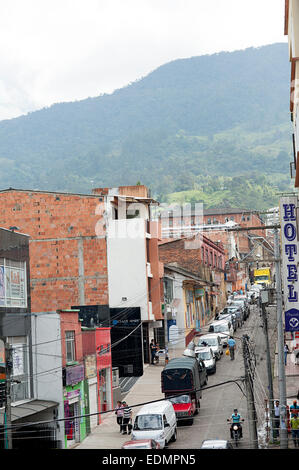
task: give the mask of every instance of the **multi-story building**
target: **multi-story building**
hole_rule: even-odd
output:
[[[158,257],[158,224],[149,220],[149,207],[153,202],[146,187],[140,185],[116,188],[97,188],[90,194],[77,194],[8,189],[0,191],[0,222],[4,227],[17,226],[20,231],[27,233],[30,237],[31,303],[33,312],[54,311],[77,307],[84,326],[112,327],[111,334],[112,342],[118,341],[125,327],[127,333],[134,329],[137,333],[130,335],[130,349],[135,350],[135,354],[130,357],[124,353],[126,344],[121,341],[112,351],[113,366],[118,367],[121,375],[141,375],[143,371],[143,363],[149,361],[149,338],[153,336],[154,328],[159,326],[162,319],[160,293],[162,273]]]
[[[49,343],[49,333],[54,331],[55,335],[51,339],[56,339],[59,332],[59,320],[55,314],[51,316],[44,313],[31,314],[29,245],[29,235],[14,232],[17,228],[14,223],[10,230],[0,228],[0,358],[0,382],[6,382],[6,363],[9,359],[2,350],[5,346],[10,352],[12,366],[11,371],[10,393],[11,399],[12,448],[27,449],[34,447],[38,440],[40,448],[57,448],[61,445],[63,432],[63,423],[60,427],[54,419],[64,417],[61,405],[62,388],[61,373],[61,350],[60,343],[56,341]],[[4,421],[5,403],[0,404],[0,446],[4,448],[7,444],[4,438]],[[49,381],[49,371],[51,371],[51,380]]]
[[[291,65],[290,82],[290,115],[293,126],[293,133],[292,137],[293,141],[293,152],[294,158],[292,164],[292,168],[291,175],[294,179],[294,185],[297,189],[299,186],[299,167],[298,163],[299,141],[298,116],[299,92],[299,63],[298,65],[299,57],[299,4],[298,0],[285,0],[285,15],[284,34],[288,36],[289,54],[289,60]]]
[[[167,292],[172,292],[168,285],[172,278],[181,285],[184,291],[184,302],[179,302],[181,309],[178,313],[177,318],[177,323],[179,330],[185,332],[186,345],[188,344],[193,335],[213,316],[217,307],[220,311],[224,306],[226,302],[226,292],[224,279],[225,255],[223,247],[219,244],[214,243],[202,234],[190,238],[184,238],[161,241],[159,245],[159,253],[160,259],[164,264],[164,268],[168,274],[164,275],[164,283],[166,299],[171,296]],[[181,296],[171,298],[177,304]],[[166,309],[168,305],[171,309],[174,305],[166,302]],[[182,314],[182,306],[184,303],[184,311]],[[170,276],[168,271],[172,271]]]

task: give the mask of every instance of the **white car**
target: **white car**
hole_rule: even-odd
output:
[[[219,320],[221,321],[216,321],[211,323],[209,327],[209,332],[212,333],[216,333],[220,336],[222,345],[227,347],[227,342],[229,338],[229,337],[234,335],[234,331],[230,321],[223,320]]]
[[[198,347],[207,345],[211,348],[216,358],[216,360],[220,360],[222,353],[223,355],[223,345],[222,345],[220,336],[217,334],[210,333],[212,334],[203,335],[198,337],[197,344]]]
[[[204,440],[202,443],[201,449],[233,449],[233,447],[230,442],[226,440],[216,439],[207,439],[209,440]]]
[[[201,359],[204,363],[208,374],[217,372],[216,371],[216,359],[214,354],[211,348],[209,347],[195,347],[195,354],[198,360]]]

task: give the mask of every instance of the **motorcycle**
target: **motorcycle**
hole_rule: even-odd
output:
[[[238,444],[238,443],[241,438],[241,423],[232,423],[231,422],[230,418],[226,420],[231,423],[231,429],[232,435],[232,437],[237,448]],[[240,420],[243,422],[244,422],[244,419]]]

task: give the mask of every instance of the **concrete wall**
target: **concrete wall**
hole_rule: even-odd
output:
[[[108,228],[107,250],[108,266],[109,292],[109,302],[110,308],[141,307],[141,321],[154,320],[154,316],[149,314],[150,308],[148,301],[148,278],[147,274],[145,224],[145,220],[136,218],[127,220],[110,220]]]
[[[60,318],[57,313],[51,312],[49,313],[36,313],[31,315],[32,346],[33,366],[33,378],[34,398],[42,400],[54,401],[59,403],[58,410],[58,414],[57,419],[64,418],[63,397],[62,366],[61,335],[60,326]],[[64,421],[59,421],[59,429],[57,429],[57,439],[63,443],[64,441]]]

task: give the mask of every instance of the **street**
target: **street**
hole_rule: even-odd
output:
[[[177,441],[168,447],[172,449],[199,449],[204,439],[230,439],[229,424],[227,420],[232,414],[235,407],[245,420],[243,424],[243,437],[239,445],[240,448],[252,448],[252,443],[250,443],[247,410],[247,399],[236,383],[231,383],[212,388],[208,388],[230,380],[237,379],[244,375],[244,365],[241,340],[242,335],[246,334],[254,341],[256,358],[256,374],[254,382],[258,427],[263,424],[265,411],[264,402],[268,382],[266,365],[265,342],[263,331],[260,327],[261,323],[258,307],[255,305],[251,307],[251,314],[242,327],[236,330],[235,337],[237,344],[237,348],[234,361],[224,354],[217,364],[217,369],[215,374],[209,376],[207,387],[203,392],[199,414],[195,418],[192,426],[182,424],[178,428],[178,436]],[[269,334],[270,338],[276,323],[275,319],[274,310],[272,307],[269,322]],[[240,386],[244,389],[242,382],[238,382]]]

